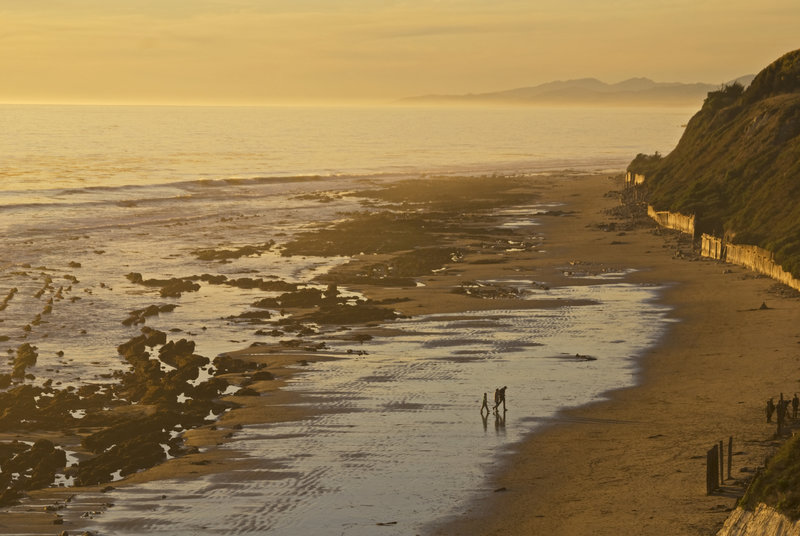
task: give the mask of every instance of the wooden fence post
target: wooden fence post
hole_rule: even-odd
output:
[[[719,468],[718,453],[718,445],[715,444],[707,453],[707,495],[711,495],[719,486],[719,477],[718,472]]]
[[[724,475],[724,447],[723,442],[721,439],[719,442],[719,470],[720,484],[723,485],[725,480]]]
[[[727,472],[727,478],[730,479],[733,477],[731,475],[732,471],[732,446],[733,440],[732,436],[729,436],[728,445],[728,449]]]

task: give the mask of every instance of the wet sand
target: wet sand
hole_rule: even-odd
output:
[[[477,501],[451,520],[431,532],[437,535],[499,534],[606,535],[681,535],[714,534],[721,527],[748,477],[775,445],[775,425],[765,423],[763,407],[767,398],[800,390],[798,369],[800,299],[775,293],[775,283],[739,267],[702,260],[676,258],[681,248],[674,235],[659,236],[642,228],[618,238],[588,230],[584,227],[605,218],[600,214],[607,202],[595,182],[580,185],[580,195],[569,204],[581,214],[573,219],[562,219],[547,229],[560,254],[600,263],[621,262],[639,270],[629,278],[633,281],[669,284],[662,301],[672,306],[675,322],[661,344],[648,353],[640,364],[639,385],[610,393],[608,400],[563,412],[543,431],[532,436],[509,457],[505,468]],[[732,477],[721,491],[706,497],[705,480],[706,451],[719,441],[734,437]],[[763,301],[769,308],[759,309]]]
[[[543,216],[546,256],[533,250],[497,254],[491,263],[470,261],[424,279],[425,288],[364,288],[373,300],[404,299],[394,308],[411,315],[523,306],[517,299],[479,300],[451,292],[455,281],[489,279],[521,273],[544,284],[565,284],[569,270],[603,271],[636,268],[626,281],[670,286],[662,299],[675,308],[673,315],[677,320],[665,340],[642,361],[639,386],[611,393],[609,400],[566,412],[524,443],[507,459],[506,470],[486,487],[485,497],[446,524],[431,531],[436,534],[685,534],[712,533],[723,521],[734,500],[728,496],[705,497],[705,451],[718,440],[734,435],[735,447],[734,477],[746,476],[741,467],[754,468],[771,446],[772,428],[764,424],[761,409],[765,398],[798,388],[794,372],[798,334],[791,322],[799,317],[800,301],[771,294],[772,281],[753,277],[745,270],[709,262],[674,258],[679,245],[673,233],[654,233],[651,227],[622,231],[606,225],[613,220],[604,211],[617,205],[616,197],[604,195],[621,184],[604,176],[572,176],[536,179],[543,201],[566,201],[559,215]],[[278,389],[295,369],[284,368],[305,357],[296,353],[270,354],[264,349],[264,360],[280,381],[251,386],[264,393],[223,417],[213,431],[210,427],[195,431],[189,443],[203,448],[203,452],[173,460],[115,485],[165,478],[190,478],[199,472],[226,471],[230,461],[213,448],[242,424],[304,418],[309,409],[287,411],[285,405],[302,395]],[[31,514],[0,515],[0,530],[31,534],[54,534],[54,513],[37,506],[74,494],[95,498],[59,511],[64,523],[58,529],[80,530],[82,512],[104,508],[97,490],[35,491]],[[532,301],[523,305],[547,307],[548,303]],[[764,300],[771,309],[757,309]]]

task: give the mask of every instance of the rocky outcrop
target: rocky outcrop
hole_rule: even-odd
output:
[[[161,288],[159,292],[162,297],[179,297],[185,292],[194,292],[200,289],[200,285],[194,282],[195,278],[191,277],[183,278],[157,279],[144,279],[141,273],[136,272],[132,272],[126,275],[126,278],[133,283],[149,287]]]
[[[800,521],[794,521],[761,502],[753,512],[740,507],[736,509],[726,521],[722,529],[717,532],[717,536],[800,536]]]
[[[25,343],[17,348],[16,355],[13,364],[13,368],[12,377],[17,379],[25,377],[27,367],[32,367],[36,364],[38,355],[36,348],[28,343]]]

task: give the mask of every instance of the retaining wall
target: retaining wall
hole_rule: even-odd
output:
[[[774,262],[774,255],[769,251],[756,246],[725,243],[722,239],[704,233],[701,238],[701,255],[707,257],[726,262],[743,266],[774,279],[800,291],[800,280],[793,277],[791,273],[787,272],[779,265]]]
[[[695,215],[688,216],[678,213],[674,213],[666,211],[655,211],[652,206],[648,205],[647,213],[649,217],[657,222],[661,226],[679,231],[694,236],[695,232]]]
[[[635,173],[629,171],[626,172],[625,181],[626,186],[634,186],[643,184],[645,181],[645,175],[641,174]]]

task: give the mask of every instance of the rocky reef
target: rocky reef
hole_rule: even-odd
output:
[[[25,381],[36,379],[22,374],[36,359],[36,348],[27,343],[19,346],[14,364],[15,373],[5,381],[9,389],[0,393],[0,425],[4,429],[30,434],[50,433],[55,437],[80,436],[80,447],[71,454],[80,461],[67,467],[67,448],[48,440],[0,442],[0,505],[15,504],[27,491],[53,485],[57,478],[79,485],[93,485],[107,483],[161,463],[167,459],[195,451],[184,446],[182,432],[212,423],[223,413],[239,405],[222,399],[228,395],[241,394],[242,387],[231,384],[224,376],[233,373],[256,376],[260,380],[273,379],[272,373],[258,373],[264,365],[223,356],[211,360],[194,352],[195,343],[186,339],[168,340],[167,333],[144,326],[140,334],[119,345],[118,352],[130,365],[129,369],[115,374],[113,382],[55,389],[50,379],[38,387]],[[243,394],[258,395],[256,391],[249,389]]]

